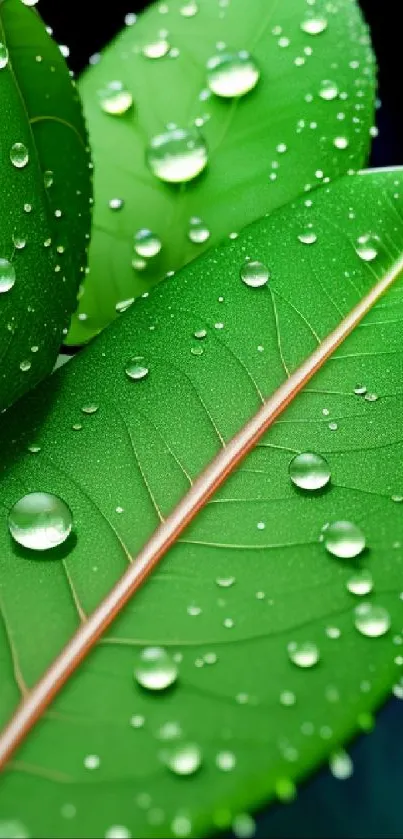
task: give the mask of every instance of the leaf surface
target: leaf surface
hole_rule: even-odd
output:
[[[90,656],[16,755],[0,786],[0,807],[4,819],[19,819],[32,836],[97,837],[119,824],[133,836],[203,835],[214,828],[226,827],[237,814],[277,795],[284,798],[293,794],[293,785],[357,731],[370,725],[372,712],[399,678],[402,605],[401,426],[402,280],[398,281],[325,365],[200,514]],[[24,412],[12,409],[0,425],[5,456],[1,486],[0,558],[2,626],[2,672],[1,719],[5,724],[23,691],[31,688],[71,635],[122,574],[128,563],[214,455],[271,394],[403,254],[402,170],[350,176],[316,192],[308,208],[302,200],[249,227],[237,240],[200,258],[143,300],[41,388],[25,397]],[[26,491],[56,492],[72,507],[76,535],[49,558],[16,547],[7,532],[7,511]],[[141,649],[161,644],[175,660],[180,675],[168,692],[145,691],[132,676]],[[375,588],[363,600],[388,610],[391,629],[377,638],[363,636],[355,626],[355,608],[362,599],[347,590],[346,583],[358,568],[371,571]],[[331,470],[331,484],[319,493],[302,492],[290,483],[289,464],[295,454],[309,450],[325,456]],[[322,540],[324,524],[347,519],[362,528],[368,548],[352,562],[329,555]],[[199,745],[203,762],[195,775],[180,778],[164,765],[166,752],[190,742]],[[267,286],[250,289],[239,278],[246,254],[269,265],[271,276]],[[289,661],[289,643],[316,643],[321,658],[307,670]],[[357,238],[376,234],[376,256],[368,263],[356,254]],[[142,380],[130,380],[124,370],[133,356],[150,371]],[[318,238],[308,246],[297,238],[309,228]],[[357,385],[368,388],[369,399],[354,392]],[[88,756],[100,758],[96,768],[88,768]],[[42,420],[50,397],[53,412]],[[92,414],[82,413],[90,404],[99,408]],[[210,290],[200,298],[200,283]]]
[[[374,67],[367,31],[354,0],[338,0],[330,6],[322,1],[307,11],[305,0],[237,0],[221,5],[215,0],[204,0],[192,6],[199,11],[189,18],[182,13],[193,5],[182,0],[173,0],[168,4],[154,4],[118,37],[81,79],[80,85],[94,153],[96,202],[90,258],[90,270],[69,337],[70,344],[85,342],[116,316],[116,305],[135,297],[165,276],[195,258],[204,250],[322,181],[362,166],[366,158],[373,119]],[[186,130],[196,124],[208,147],[208,166],[195,180],[180,184],[163,183],[151,172],[145,160],[150,139],[164,132],[169,123]],[[206,62],[221,50],[230,54],[247,49],[259,68],[260,78],[255,88],[244,97],[227,99],[208,93]],[[120,116],[106,114],[101,107],[102,92],[115,81],[133,98],[133,106]],[[163,246],[158,254],[144,261],[134,249],[134,236],[140,229],[151,229]],[[192,218],[200,218],[211,236],[202,243],[189,240]],[[172,50],[157,60],[146,57],[143,51],[165,40]],[[323,22],[324,30],[316,35],[301,30],[308,20]],[[119,210],[109,205],[117,198],[124,203]]]
[[[19,0],[3,0],[0,4],[0,99],[2,116],[0,128],[0,260],[0,354],[2,361],[0,384],[0,407],[4,408],[50,371],[62,339],[62,333],[74,308],[80,279],[85,267],[90,225],[90,201],[91,190],[87,141],[80,103],[59,48],[51,39],[37,13]],[[5,259],[14,275],[14,284],[6,290],[1,280]],[[19,166],[12,164],[11,156],[19,160]]]

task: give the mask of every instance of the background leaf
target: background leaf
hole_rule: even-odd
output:
[[[2,114],[0,129],[0,186],[2,198],[0,212],[0,352],[2,363],[0,382],[0,408],[4,408],[25,390],[35,384],[51,369],[62,339],[62,333],[74,308],[80,276],[84,270],[89,236],[91,188],[86,134],[77,92],[73,86],[59,48],[51,39],[36,12],[18,0],[2,0],[0,8],[0,99]],[[16,280],[12,287],[7,280],[11,273]],[[12,165],[11,153],[18,165]],[[24,145],[13,149],[16,143]]]
[[[371,725],[371,712],[387,694],[400,671],[402,534],[401,428],[402,281],[398,282],[322,369],[200,515],[71,682],[17,755],[1,783],[0,806],[4,819],[19,819],[33,836],[96,837],[121,824],[134,836],[202,835],[214,827],[226,827],[237,813],[274,796],[293,796],[292,780],[301,778],[357,730]],[[144,299],[90,347],[3,419],[0,428],[5,454],[1,492],[0,552],[2,628],[2,673],[1,718],[5,723],[22,692],[35,682],[86,614],[93,610],[158,524],[217,450],[259,406],[262,396],[270,394],[357,302],[403,251],[402,170],[347,177],[316,193],[309,208],[303,200],[250,227],[237,241],[210,252]],[[37,489],[60,494],[73,510],[76,536],[49,557],[18,548],[7,533],[7,511],[23,494]],[[162,643],[175,659],[180,675],[170,691],[158,694],[141,688],[132,675],[142,646]],[[388,610],[391,630],[378,638],[363,637],[354,626],[354,609],[361,598],[346,590],[347,580],[360,568],[371,571],[375,589],[364,600]],[[362,528],[369,548],[351,563],[329,555],[319,537],[326,522],[349,519]],[[332,474],[330,487],[319,493],[304,493],[291,484],[288,472],[291,457],[303,451],[315,451],[326,457]],[[161,763],[161,753],[185,742],[197,743],[204,757],[199,772],[190,778],[177,777]],[[266,261],[271,279],[264,288],[248,288],[238,276],[246,255]],[[313,642],[321,652],[318,664],[307,671],[289,661],[287,644]],[[133,356],[150,371],[142,380],[130,380],[124,371]],[[367,263],[356,252],[357,238],[371,234],[374,254]],[[237,765],[223,772],[218,763],[229,751]],[[308,229],[318,237],[310,246],[298,239]],[[50,397],[53,413],[42,421]],[[369,398],[354,390],[366,386]],[[209,291],[200,297],[201,280]]]
[[[322,2],[307,10],[305,0],[254,0],[233,0],[230,4],[209,0],[199,3],[174,0],[168,4],[154,4],[123,32],[81,79],[80,88],[88,121],[94,157],[96,206],[90,257],[90,272],[69,337],[70,344],[86,341],[116,316],[116,304],[132,299],[161,278],[199,255],[201,251],[321,182],[361,166],[366,158],[373,119],[374,67],[367,31],[354,0],[338,0],[330,5]],[[145,158],[149,141],[173,122],[183,129],[197,124],[210,152],[207,169],[195,180],[183,185],[161,183],[149,170]],[[240,99],[206,98],[206,62],[218,52],[217,43],[230,52],[249,50],[260,70],[260,79],[254,90]],[[134,106],[118,117],[105,113],[100,106],[100,95],[113,82],[119,82],[133,100]],[[161,252],[150,260],[142,260],[134,249],[134,234],[144,228],[152,230],[162,244]],[[211,236],[206,242],[197,244],[189,241],[190,218],[201,218]],[[171,51],[157,60],[143,54],[158,43]],[[311,19],[325,28],[318,34],[310,34],[301,29]],[[115,198],[124,202],[119,210],[109,205]],[[183,12],[198,9],[196,14],[187,17]],[[136,265],[148,264],[140,270],[132,266],[133,258]]]

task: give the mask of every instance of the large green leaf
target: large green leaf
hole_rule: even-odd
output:
[[[304,776],[358,729],[370,725],[370,714],[398,679],[402,618],[402,470],[402,281],[397,282],[316,376],[202,512],[94,652],[17,755],[1,783],[0,806],[4,819],[18,819],[34,837],[103,837],[112,825],[125,825],[132,836],[200,835],[229,823],[236,814],[274,796],[292,796],[292,782]],[[78,357],[3,419],[0,430],[5,456],[1,486],[0,556],[2,625],[1,720],[6,721],[25,689],[31,687],[80,623],[98,604],[151,533],[217,451],[375,283],[403,252],[403,173],[399,170],[347,177],[252,226],[235,242],[208,253],[137,304]],[[76,536],[47,557],[16,546],[7,531],[7,511],[26,492],[40,490],[57,493],[72,507]],[[144,691],[132,676],[141,648],[162,644],[176,660],[179,672],[176,684],[167,692]],[[364,568],[373,574],[374,590],[364,601],[388,610],[391,630],[377,638],[364,636],[355,628],[355,609],[360,599],[345,588],[354,571]],[[318,452],[330,463],[331,484],[320,493],[299,491],[289,480],[289,462],[297,452]],[[352,562],[329,555],[321,539],[324,524],[347,519],[363,529],[368,548]],[[161,754],[186,742],[198,744],[204,756],[198,774],[180,779],[161,762]],[[266,262],[272,275],[266,287],[250,288],[240,280],[240,270],[246,256]],[[317,644],[321,656],[316,666],[306,670],[291,663],[286,649],[291,642]],[[150,373],[132,381],[124,371],[133,356]],[[356,254],[356,240],[371,234],[380,238],[365,240],[367,263]],[[90,755],[100,756],[98,768],[87,768]],[[316,242],[302,243],[308,230]],[[50,399],[52,414],[43,420]]]
[[[37,13],[19,0],[0,0],[0,184],[1,196],[0,219],[0,353],[2,364],[0,383],[0,409],[4,408],[51,370],[62,339],[62,333],[74,308],[80,278],[85,267],[90,225],[90,201],[91,190],[87,141],[80,103],[59,48],[50,38]],[[12,165],[11,154],[19,165]]]
[[[189,2],[174,0],[154,4],[103,53],[100,62],[87,71],[80,83],[95,162],[95,212],[89,274],[69,338],[70,344],[85,342],[116,316],[115,305],[138,295],[162,278],[199,255],[201,251],[321,182],[363,165],[366,158],[373,116],[374,68],[368,35],[354,0],[338,0],[330,5],[322,0],[309,8],[304,0],[245,0]],[[147,167],[146,151],[151,138],[162,133],[169,122],[186,129],[197,124],[210,152],[207,169],[195,180],[185,184],[168,184],[158,180]],[[249,50],[260,70],[260,80],[253,91],[242,98],[226,99],[206,95],[206,62],[217,53],[217,43],[230,52]],[[133,99],[133,107],[121,116],[111,115],[101,109],[102,96],[111,82],[120,82]],[[161,252],[152,259],[140,260],[134,249],[134,234],[143,228],[153,231],[162,243]],[[211,235],[205,243],[194,244],[189,240],[190,218],[201,218]],[[161,31],[173,49],[160,59],[149,59],[142,50],[157,42]],[[308,19],[318,22],[319,35],[302,30]],[[115,198],[125,202],[119,210],[109,205]],[[198,8],[198,12],[189,18],[183,12]],[[147,266],[139,270],[132,265],[134,257],[136,265],[142,262]]]

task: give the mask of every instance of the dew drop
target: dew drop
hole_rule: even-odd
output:
[[[346,559],[350,559],[355,557],[362,553],[366,544],[364,535],[360,528],[352,522],[346,521],[337,521],[330,524],[323,532],[325,546],[329,553],[339,558]]]
[[[338,136],[333,140],[333,144],[337,149],[342,150],[346,149],[348,147],[349,143],[348,139],[347,138],[342,136]]]
[[[193,743],[187,743],[178,745],[164,755],[164,761],[169,769],[176,775],[185,776],[192,775],[200,768],[202,761],[202,755],[199,746]]]
[[[94,403],[90,403],[83,406],[82,406],[81,410],[84,414],[88,415],[92,415],[96,413],[99,409],[98,405]]]
[[[258,288],[266,285],[270,277],[270,273],[266,265],[260,261],[254,260],[250,261],[248,260],[244,262],[241,268],[240,275],[242,281],[250,288]]]
[[[84,759],[84,764],[85,768],[92,770],[98,769],[100,765],[100,759],[98,755],[94,754],[88,754]]]
[[[255,835],[256,829],[256,824],[252,816],[246,813],[239,813],[234,819],[232,823],[232,829],[234,834],[237,839],[251,839]]]
[[[355,625],[358,631],[363,635],[369,637],[379,637],[385,634],[390,629],[390,616],[387,610],[383,607],[369,603],[363,603],[356,607],[355,612]]]
[[[375,235],[369,233],[359,236],[356,243],[356,253],[364,262],[371,262],[378,256],[379,242],[379,238]]]
[[[211,234],[210,231],[206,225],[201,219],[195,217],[190,220],[190,224],[188,233],[188,237],[191,242],[195,244],[202,244],[209,240]]]
[[[24,496],[11,508],[8,518],[8,525],[11,536],[19,544],[32,550],[43,551],[51,549],[65,542],[71,532],[73,523],[71,511],[65,502],[60,498],[52,493],[40,492],[33,492]]]
[[[317,240],[317,236],[312,230],[308,229],[307,230],[299,234],[298,233],[298,238],[301,243],[308,245],[314,244]]]
[[[17,168],[24,168],[27,164],[29,160],[29,155],[28,150],[24,144],[20,142],[17,142],[12,145],[10,152],[10,159],[13,165]]]
[[[180,9],[180,14],[184,17],[188,18],[193,17],[198,13],[199,9],[197,2],[194,0],[190,0],[182,5]]]
[[[222,771],[226,772],[231,771],[235,768],[236,764],[236,757],[234,753],[230,751],[219,751],[216,756],[216,764],[218,768]]]
[[[7,47],[3,44],[5,43],[0,42],[0,70],[5,68],[7,66],[9,58]]]
[[[121,198],[113,198],[109,200],[108,205],[111,210],[117,211],[123,208],[124,204],[124,200]]]
[[[32,363],[30,359],[25,359],[20,362],[19,367],[22,372],[27,372],[31,369]]]
[[[192,831],[192,824],[190,819],[187,815],[181,814],[177,814],[173,819],[171,823],[171,828],[174,836],[181,837],[188,837]]]
[[[14,266],[8,260],[4,258],[0,258],[0,293],[4,293],[9,291],[13,287],[15,283],[16,277]]]
[[[145,360],[141,357],[133,357],[128,363],[125,368],[125,371],[128,377],[132,380],[138,381],[143,379],[147,377],[149,373],[149,368],[141,364],[140,362]]]
[[[297,454],[291,461],[289,467],[289,474],[292,482],[301,489],[310,491],[314,491],[324,487],[329,483],[331,475],[329,466],[326,460],[320,455],[310,452]]]
[[[132,835],[128,828],[122,825],[113,825],[106,831],[105,835],[105,839],[132,839]]]
[[[319,96],[326,101],[330,101],[334,99],[338,96],[339,92],[338,87],[336,83],[330,80],[322,80],[319,91]]]
[[[289,642],[287,649],[290,660],[299,667],[304,668],[309,668],[313,666],[318,662],[320,655],[318,647],[314,643],[308,642],[303,642],[299,643],[295,642]]]
[[[197,177],[207,165],[208,159],[207,147],[205,141],[196,129],[173,128],[152,138],[147,151],[147,162],[153,174],[162,181],[170,183],[181,183],[190,181]]]
[[[247,51],[242,51],[235,53],[221,53],[209,59],[207,63],[207,81],[210,91],[220,97],[227,98],[232,98],[244,96],[248,93],[256,86],[260,75],[259,70],[254,60]]]
[[[103,89],[98,92],[99,100],[102,110],[109,115],[118,116],[124,115],[133,105],[133,100],[132,95],[129,90],[127,90],[121,81],[116,80],[108,83]]]
[[[203,340],[207,335],[207,330],[205,329],[199,329],[201,330],[196,330],[194,333],[194,337],[199,340]]]
[[[218,576],[216,579],[216,583],[219,587],[224,588],[229,588],[235,583],[236,579],[234,576],[225,576],[227,577]]]
[[[286,690],[281,692],[280,697],[280,704],[286,707],[290,707],[296,704],[296,697],[294,693],[292,691]]]
[[[166,56],[170,49],[170,44],[165,38],[161,37],[145,45],[142,48],[142,52],[145,57],[155,60]]]
[[[130,719],[130,724],[133,728],[138,729],[143,727],[145,722],[145,720],[144,716],[138,714],[134,714]]]
[[[369,594],[373,588],[373,579],[371,574],[367,569],[362,569],[351,576],[347,581],[346,586],[349,592],[356,595],[361,596]]]
[[[134,676],[136,680],[143,688],[153,691],[159,691],[164,690],[171,686],[176,680],[178,676],[178,671],[175,662],[169,653],[161,647],[147,647],[142,650],[139,656],[134,672]]]
[[[300,25],[301,29],[307,34],[312,35],[317,35],[322,33],[326,30],[328,23],[325,17],[317,16],[319,17],[309,17],[302,21]]]

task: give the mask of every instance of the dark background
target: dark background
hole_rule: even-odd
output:
[[[397,700],[391,700],[379,714],[374,732],[357,739],[351,750],[355,774],[347,781],[336,781],[326,769],[318,773],[300,791],[297,799],[292,805],[274,806],[257,817],[257,836],[273,839],[403,839],[403,704]],[[370,26],[379,68],[379,97],[381,104],[377,113],[378,136],[373,145],[371,166],[403,165],[403,109],[401,103],[401,34],[396,15],[400,0],[361,0],[361,7]],[[102,7],[99,0],[40,0],[39,9],[46,23],[52,27],[56,39],[70,48],[69,67],[78,73],[87,65],[89,56],[101,50],[122,27],[125,13],[141,11],[148,3],[141,0],[113,0]]]

